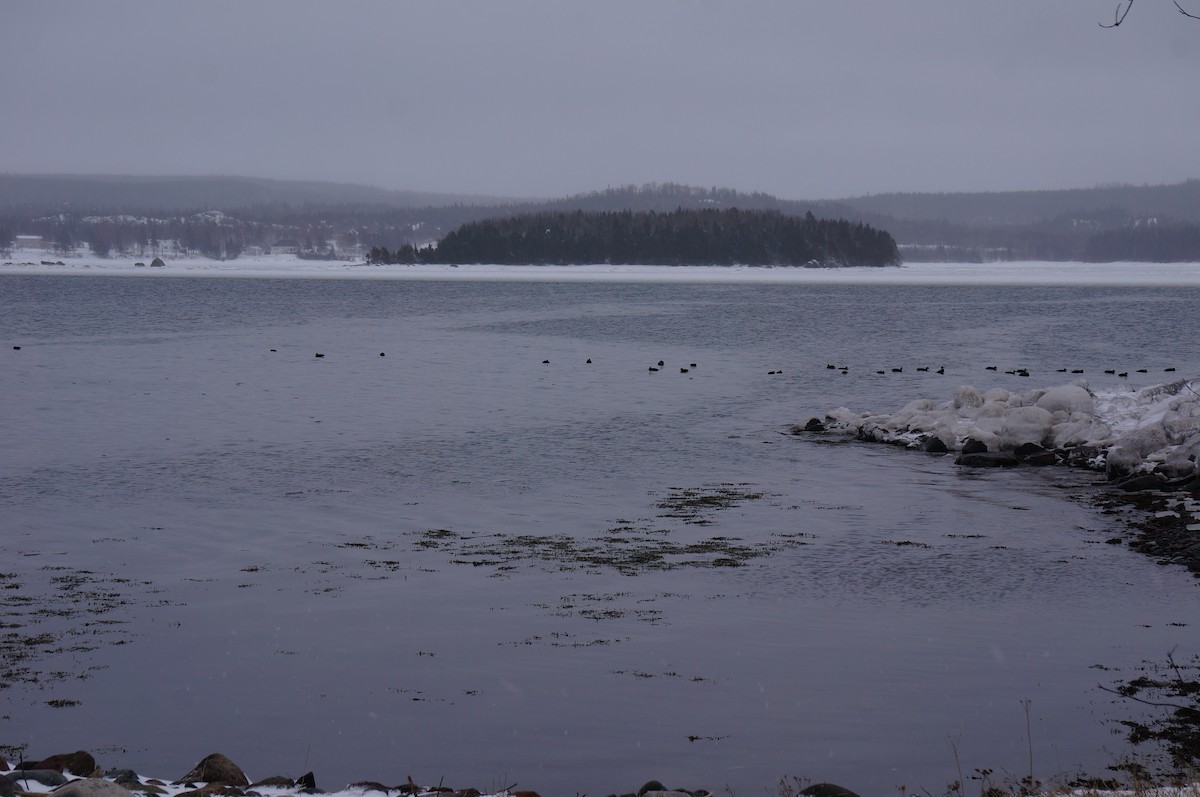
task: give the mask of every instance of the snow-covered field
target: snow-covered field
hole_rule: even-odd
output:
[[[987,285],[1200,286],[1200,263],[1147,264],[1139,263],[1016,262],[977,264],[941,263],[917,263],[896,267],[863,267],[832,269],[690,266],[581,265],[577,266],[411,265],[368,266],[360,262],[302,260],[293,255],[266,255],[219,261],[203,258],[169,258],[161,269],[135,265],[133,258],[62,257],[35,252],[17,251],[0,266],[0,274],[97,274],[175,276],[345,278],[436,280],[618,281],[686,282],[939,285],[976,284]],[[42,260],[64,263],[60,265],[41,265]]]

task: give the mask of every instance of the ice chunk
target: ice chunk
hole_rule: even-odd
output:
[[[1051,412],[1064,411],[1070,414],[1079,413],[1093,414],[1095,410],[1095,402],[1090,392],[1077,385],[1064,385],[1046,390],[1037,401],[1035,405]]]
[[[1002,450],[1011,450],[1027,443],[1042,445],[1047,442],[1055,421],[1052,413],[1038,406],[1023,406],[1008,410],[1004,415],[1000,435],[1000,446]]]

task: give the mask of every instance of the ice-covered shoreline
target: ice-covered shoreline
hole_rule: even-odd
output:
[[[1196,478],[1200,473],[1200,378],[1183,378],[1137,390],[1092,390],[1083,378],[1054,387],[1043,387],[1020,393],[996,387],[983,392],[971,385],[959,386],[950,400],[916,399],[894,413],[856,412],[844,407],[828,411],[823,418],[810,420],[808,430],[840,432],[868,441],[889,443],[938,452],[1017,452],[1031,446],[1058,452],[1063,461],[1105,471],[1115,478],[1140,473],[1157,473],[1164,481]]]
[[[865,441],[891,444],[938,454],[957,454],[956,465],[982,467],[1011,467],[1019,465],[1066,465],[1104,471],[1120,494],[1159,496],[1147,502],[1130,500],[1146,519],[1132,523],[1134,534],[1130,546],[1163,562],[1178,563],[1200,576],[1200,378],[1174,380],[1135,391],[1119,390],[1092,391],[1085,380],[1016,394],[997,387],[983,393],[971,385],[960,385],[951,401],[913,400],[895,413],[854,412],[842,406],[791,430],[795,433],[839,434]]]
[[[360,262],[303,260],[293,255],[265,255],[220,261],[203,258],[167,258],[163,267],[138,266],[131,258],[56,257],[51,261],[39,253],[19,252],[0,265],[0,274],[141,276],[148,277],[212,277],[478,281],[506,281],[815,284],[912,285],[1024,285],[1144,287],[1200,287],[1200,263],[1128,263],[1016,262],[977,264],[947,263],[916,263],[895,267],[798,268],[789,267],[589,265],[562,266],[438,265],[367,265]]]

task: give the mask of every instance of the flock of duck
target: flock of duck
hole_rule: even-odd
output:
[[[1030,371],[1023,367],[1004,371],[1005,374],[1026,377],[1030,377]],[[824,367],[829,370],[836,370],[844,374],[849,373],[849,366],[829,363]],[[1129,372],[1123,371],[1119,372],[1115,369],[1105,369],[1104,373],[1108,375],[1115,375],[1121,378],[1129,377]],[[665,365],[665,361],[660,359],[657,364],[648,366],[648,372],[659,372]],[[1085,369],[1075,369],[1059,368],[1057,373],[1083,374]],[[687,366],[680,367],[680,373],[686,374],[697,367],[697,363],[692,362]],[[931,372],[931,366],[919,366],[914,369],[918,372]],[[904,367],[890,367],[890,373],[903,373]],[[999,371],[998,365],[987,365],[984,370],[991,371]],[[782,369],[768,371],[767,375],[780,375],[784,373]],[[932,372],[941,375],[945,374],[945,366],[941,366]],[[1176,367],[1166,367],[1164,373],[1176,372]],[[1148,373],[1148,368],[1138,368],[1135,373]],[[879,375],[884,375],[889,372],[881,369],[874,372]],[[325,357],[324,353],[317,352],[314,357],[319,358]],[[550,364],[550,359],[543,359],[542,364]],[[587,358],[586,364],[592,364],[592,358]],[[386,356],[386,352],[379,352],[380,357]],[[270,352],[276,352],[273,347]],[[18,345],[13,349],[20,349]]]
[[[1004,371],[1005,374],[1026,377],[1030,377],[1030,370],[1022,367]],[[1126,378],[1130,375],[1128,371],[1118,371],[1114,369],[1104,369],[1104,374],[1117,376],[1121,378]],[[839,371],[843,374],[848,373],[849,367],[844,365],[826,364],[826,369]],[[1076,369],[1058,368],[1057,373],[1084,374],[1084,369]],[[903,373],[904,367],[891,367],[890,373]],[[984,370],[998,372],[999,368],[995,365],[987,365]],[[929,372],[931,367],[916,367],[916,372]],[[1163,369],[1165,374],[1177,371],[1175,367],[1168,367]],[[1148,368],[1138,368],[1135,373],[1148,373]],[[944,366],[939,368],[933,373],[940,374],[945,374]],[[876,370],[875,373],[881,375],[889,372],[885,370]]]
[[[1026,377],[1030,376],[1029,370],[1025,368],[1016,368],[1011,370],[1004,370],[1005,374]],[[824,367],[829,370],[837,370],[844,374],[849,373],[849,366],[829,363]],[[1129,371],[1118,371],[1114,369],[1104,369],[1105,375],[1114,375],[1120,378],[1128,378]],[[660,359],[656,365],[649,365],[648,372],[659,372],[665,365],[665,361]],[[1076,369],[1058,368],[1057,373],[1084,374],[1084,369]],[[680,373],[686,374],[698,366],[694,362],[685,367],[680,367]],[[930,372],[932,368],[925,366],[914,369],[918,372]],[[890,372],[895,373],[903,373],[903,367],[891,367]],[[768,371],[768,375],[780,375],[784,372],[780,369]],[[998,366],[988,365],[984,370],[991,371],[999,371]],[[1163,373],[1172,373],[1176,371],[1176,367],[1165,367]],[[946,373],[943,365],[933,372],[940,375]],[[1134,373],[1148,373],[1148,368],[1138,368]],[[315,352],[315,358],[324,358],[325,354],[321,352]],[[885,375],[888,371],[880,369],[874,372],[879,375]],[[542,364],[550,364],[550,359],[543,359]],[[22,346],[14,345],[12,350],[20,350]],[[386,357],[386,352],[380,352],[379,357]],[[592,364],[592,359],[588,358],[585,364]],[[276,348],[271,348],[270,352],[276,352]]]

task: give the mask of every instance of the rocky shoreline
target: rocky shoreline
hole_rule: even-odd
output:
[[[126,768],[102,768],[89,752],[81,750],[72,753],[56,754],[37,761],[11,764],[0,755],[0,797],[41,797],[52,794],[56,797],[245,797],[284,797],[321,794],[359,797],[372,793],[404,795],[408,797],[540,797],[537,791],[516,789],[515,785],[487,793],[474,788],[455,789],[443,785],[421,786],[408,777],[407,782],[392,786],[369,780],[355,782],[330,792],[318,788],[314,774],[310,771],[296,778],[279,775],[251,782],[239,765],[218,752],[207,756],[180,778],[173,780],[146,777]],[[658,781],[649,781],[635,792],[624,793],[619,797],[713,797],[707,789],[670,789]],[[859,797],[854,792],[833,784],[822,783],[789,790],[789,794],[807,797]]]

